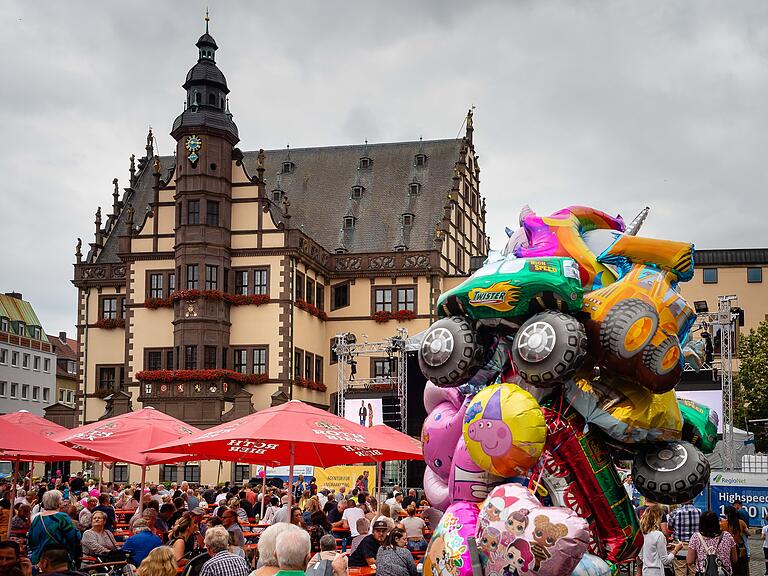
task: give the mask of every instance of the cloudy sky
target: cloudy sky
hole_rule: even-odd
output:
[[[481,189],[489,205],[488,230],[496,248],[504,241],[504,225],[513,225],[523,203],[543,214],[579,202],[630,218],[646,204],[652,207],[645,234],[694,241],[699,248],[766,247],[768,130],[768,2],[649,1],[399,1],[373,2],[318,0],[267,2],[209,0],[212,32],[220,47],[216,59],[229,82],[231,108],[240,131],[242,149],[310,146],[456,137],[468,107],[475,105],[475,141],[481,168]],[[127,186],[129,154],[142,155],[148,125],[155,129],[161,155],[173,152],[170,124],[183,107],[183,78],[198,56],[194,43],[202,31],[205,1],[57,2],[4,1],[2,8],[0,115],[4,144],[0,150],[0,291],[20,291],[32,302],[48,332],[74,331],[76,291],[70,283],[76,238],[92,241],[95,208],[111,206],[112,178]]]

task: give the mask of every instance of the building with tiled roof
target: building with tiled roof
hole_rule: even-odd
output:
[[[469,271],[470,259],[486,255],[485,203],[479,192],[479,168],[474,146],[472,113],[467,115],[465,132],[461,138],[275,150],[241,151],[226,80],[216,64],[217,44],[207,32],[198,42],[198,61],[185,77],[186,105],[170,129],[177,144],[174,156],[155,157],[152,134],[148,135],[145,156],[136,162],[131,158],[129,185],[121,190],[115,179],[110,209],[97,211],[92,242],[87,250],[78,245],[74,281],[78,291],[79,396],[76,409],[79,422],[88,422],[147,404],[199,427],[207,427],[294,397],[326,408],[333,404],[338,366],[334,361],[331,343],[337,333],[351,332],[375,341],[394,336],[400,326],[413,335],[430,325],[437,296]],[[385,356],[357,366],[359,377],[378,376],[392,368]],[[188,464],[181,472],[165,467],[161,477],[198,480],[201,471]],[[125,471],[117,465],[112,476],[121,480]],[[234,468],[234,480],[250,471]]]
[[[41,324],[31,304],[23,299],[22,294],[14,292],[0,294],[0,413],[8,413],[23,410],[42,416],[45,408],[54,402],[55,382],[55,356]]]

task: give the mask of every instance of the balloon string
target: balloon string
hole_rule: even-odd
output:
[[[541,484],[540,483],[542,477],[544,472],[544,466],[542,465],[540,466],[539,467],[539,473],[536,480],[535,481],[535,488],[531,489],[534,494],[539,491],[538,490]]]

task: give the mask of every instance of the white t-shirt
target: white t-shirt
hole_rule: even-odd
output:
[[[222,501],[226,501],[227,497],[228,497],[228,493],[222,493],[217,496],[215,500],[216,503],[221,503]]]
[[[357,520],[365,516],[365,515],[362,509],[358,507],[348,508],[344,510],[342,517],[343,520],[346,520],[350,528],[351,536],[354,537],[359,535],[357,528]]]
[[[415,516],[411,517],[410,516],[405,518],[401,521],[406,531],[406,536],[409,538],[414,538],[419,537],[423,538],[423,530],[426,526],[425,522],[419,517]]]
[[[768,525],[767,525],[762,528],[761,532],[764,539],[763,542],[763,548],[764,548],[768,549]]]

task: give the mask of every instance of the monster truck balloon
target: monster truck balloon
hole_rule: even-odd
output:
[[[483,267],[460,285],[442,295],[437,302],[437,320],[426,332],[419,348],[419,366],[432,384],[453,391],[452,405],[429,403],[437,412],[425,422],[425,438],[429,441],[430,483],[455,473],[435,465],[455,466],[456,423],[452,421],[443,434],[441,417],[463,418],[468,452],[461,452],[462,463],[468,456],[485,475],[475,473],[473,494],[486,493],[506,481],[499,474],[529,477],[528,484],[557,506],[569,508],[588,523],[591,537],[589,552],[612,564],[635,556],[643,541],[635,512],[623,488],[614,462],[632,459],[636,489],[656,502],[673,503],[689,500],[702,490],[709,476],[709,466],[701,451],[711,452],[716,434],[716,415],[704,407],[676,400],[673,392],[682,372],[683,352],[695,314],[676,287],[693,276],[693,245],[635,236],[648,213],[646,208],[626,229],[622,219],[590,208],[573,206],[542,218],[526,207],[520,217],[521,230],[508,232],[511,238],[503,253],[490,255]],[[499,441],[512,446],[518,439],[515,409],[526,419],[539,410],[546,427],[546,440],[526,459],[512,449],[514,462],[506,463],[496,447]],[[448,501],[478,501],[466,491],[448,490]],[[533,573],[549,574],[555,563],[536,563]],[[513,397],[533,404],[521,411]],[[461,472],[473,466],[464,461]],[[500,560],[494,556],[495,571]]]

